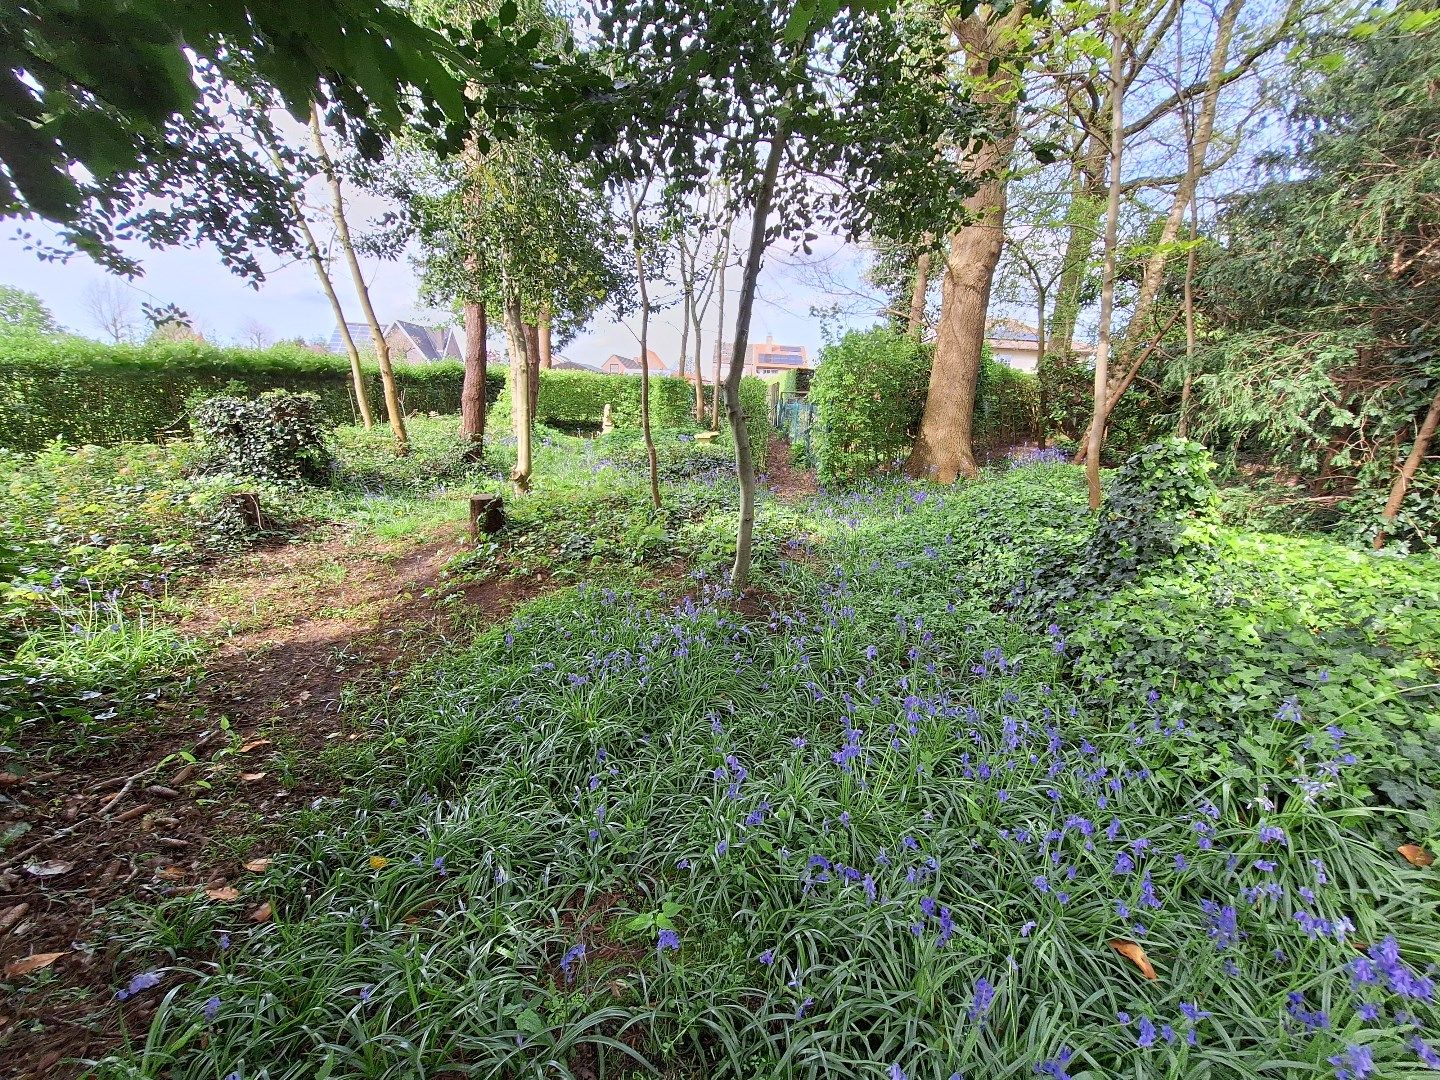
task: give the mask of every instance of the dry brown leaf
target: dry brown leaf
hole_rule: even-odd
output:
[[[1405,858],[1412,866],[1421,867],[1430,867],[1434,861],[1433,855],[1417,844],[1409,843],[1398,847],[1397,852]]]
[[[1111,948],[1134,964],[1147,980],[1156,980],[1158,977],[1144,950],[1137,942],[1121,939],[1112,939],[1108,943]]]
[[[179,867],[169,866],[161,869],[156,872],[156,877],[163,880],[174,881],[181,881],[185,879],[187,875],[185,870]]]
[[[263,873],[269,868],[272,860],[268,857],[261,857],[245,862],[243,866],[245,870],[255,873]]]
[[[4,975],[8,978],[22,976],[48,967],[65,954],[64,952],[51,952],[32,955],[12,962],[4,967]]]
[[[236,888],[226,885],[211,887],[206,889],[206,895],[208,899],[219,901],[233,901],[239,899],[240,894]]]
[[[263,779],[267,774],[263,771],[258,772],[242,773],[240,779],[246,782],[255,782]]]
[[[22,778],[15,774],[7,772],[0,772],[0,786],[12,786],[22,782]]]
[[[239,753],[247,753],[260,747],[271,744],[271,740],[264,738],[260,738],[247,741],[239,748]]]
[[[264,923],[271,920],[273,913],[273,909],[270,902],[265,902],[253,910],[250,915],[250,920],[259,923]]]
[[[25,870],[33,876],[42,877],[57,876],[68,872],[74,868],[75,862],[60,860],[46,860],[42,862],[33,862],[25,864]]]

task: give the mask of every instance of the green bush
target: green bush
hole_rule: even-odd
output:
[[[0,446],[35,451],[57,438],[70,445],[112,445],[126,441],[146,441],[186,432],[187,402],[195,397],[237,391],[250,395],[277,388],[316,394],[322,415],[332,424],[357,421],[348,358],[288,344],[257,350],[185,343],[110,346],[68,336],[0,335]],[[464,367],[456,361],[422,364],[396,363],[396,378],[406,412],[457,412]],[[366,363],[369,395],[378,420],[384,414],[378,367]],[[493,399],[503,380],[491,372],[486,387]]]
[[[932,360],[932,350],[911,338],[883,327],[865,331],[853,331],[824,349],[807,399],[817,407],[811,442],[820,480],[827,482],[858,477],[906,453],[913,439],[915,426],[923,410]]]
[[[640,381],[638,377],[566,370],[542,370],[535,421],[563,430],[599,431],[606,403],[610,405],[612,418],[617,429],[640,427]],[[650,379],[652,429],[697,430],[693,417],[694,387],[689,381],[674,377],[654,377]],[[747,376],[741,383],[741,396],[757,469],[765,468],[770,428],[767,414],[765,381]],[[501,392],[495,401],[486,425],[498,434],[510,424],[511,409],[508,392]],[[727,432],[722,422],[722,435]]]
[[[934,349],[885,326],[866,331],[854,331],[824,350],[807,399],[818,409],[811,437],[811,449],[822,482],[856,478],[885,463],[896,461],[908,452],[923,413]],[[988,344],[984,346],[977,388],[973,435],[976,445],[991,445],[1037,435],[1040,426],[1039,386],[1035,377],[993,361]]]
[[[226,395],[204,399],[193,408],[190,421],[204,452],[205,471],[243,476],[283,487],[326,482],[331,470],[325,443],[325,426],[319,413],[319,399],[313,394],[274,390],[250,399]]]

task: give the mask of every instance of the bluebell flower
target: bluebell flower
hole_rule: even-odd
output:
[[[991,983],[982,976],[976,982],[973,990],[972,1003],[968,1011],[968,1015],[971,1021],[976,1021],[987,1015],[994,1001],[995,991]]]
[[[663,929],[659,931],[657,938],[657,951],[663,951],[667,949],[678,951],[680,947],[680,940],[677,932],[670,929]]]
[[[204,1018],[207,1022],[213,1022],[221,1007],[221,1000],[219,996],[211,996],[204,1004],[202,1011]]]
[[[890,1067],[888,1074],[889,1080],[909,1080],[906,1074],[898,1063],[893,1063]]]
[[[1328,1058],[1329,1063],[1336,1067],[1336,1080],[1361,1080],[1373,1074],[1375,1069],[1372,1051],[1368,1047],[1354,1044],[1347,1044],[1344,1053],[1335,1055]]]
[[[572,982],[574,978],[574,966],[586,956],[586,946],[582,943],[576,943],[567,950],[560,962],[560,967],[565,976],[567,983]]]
[[[803,1018],[806,1012],[813,1003],[814,999],[810,997],[806,997],[797,1008],[795,1014],[795,1019],[799,1020]]]
[[[1034,1073],[1047,1076],[1054,1080],[1070,1080],[1067,1066],[1073,1055],[1073,1051],[1068,1048],[1061,1048],[1054,1058],[1048,1059],[1034,1066]]]
[[[116,992],[115,998],[122,1001],[160,984],[161,978],[157,972],[146,972],[134,976],[125,988]]]
[[[775,960],[775,951],[772,949],[768,949],[759,954],[757,959],[763,965],[769,966],[773,964]]]
[[[1148,1049],[1154,1045],[1156,1040],[1156,1029],[1150,1017],[1141,1015],[1138,1022],[1138,1032],[1136,1040],[1137,1046],[1143,1049]]]
[[[1440,1070],[1440,1055],[1423,1040],[1419,1035],[1415,1035],[1409,1041],[1408,1045],[1412,1048],[1423,1063],[1430,1068]]]

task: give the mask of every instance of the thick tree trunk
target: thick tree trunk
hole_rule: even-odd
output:
[[[1423,462],[1440,423],[1440,392],[1436,393],[1417,432],[1415,441],[1409,454],[1392,484],[1382,515],[1387,522],[1394,523],[1415,475]],[[1378,550],[1384,548],[1388,533],[1383,529],[1374,538],[1374,548]]]
[[[928,233],[921,237],[922,250],[917,257],[908,317],[907,331],[908,335],[918,341],[923,337],[926,300],[929,286],[929,276],[932,257],[930,249],[932,240]]]
[[[482,303],[466,303],[463,310],[465,335],[464,374],[461,393],[461,441],[465,448],[465,459],[472,462],[482,460],[486,415],[487,396],[486,389],[487,353],[486,340],[488,328],[486,310]]]
[[[504,289],[504,321],[509,357],[509,381],[512,411],[512,429],[516,442],[516,462],[511,477],[518,491],[523,492],[529,489],[532,466],[531,444],[532,426],[531,401],[531,362],[528,356],[527,338],[519,301],[507,284]]]
[[[398,457],[408,454],[409,442],[387,342],[373,307],[348,227],[340,179],[322,137],[318,106],[312,103],[311,126],[313,140],[331,191],[333,216],[339,241],[347,262],[362,309],[370,329],[379,367],[388,420],[395,439],[395,451]]]
[[[750,570],[755,510],[756,479],[752,454],[740,392],[744,368],[744,356],[759,274],[766,246],[766,228],[777,181],[779,166],[789,135],[788,123],[781,119],[770,139],[766,162],[752,210],[752,225],[738,304],[730,367],[724,382],[726,405],[735,451],[741,499],[735,557],[731,573],[731,585],[737,593],[745,588]]]
[[[1014,46],[1005,39],[1023,15],[1024,6],[1016,6],[992,24],[985,15],[973,15],[955,22],[953,29],[966,55],[967,69],[979,85],[988,82],[996,88],[977,95],[980,104],[990,107],[1001,135],[977,151],[969,166],[980,185],[964,205],[966,225],[951,235],[942,285],[942,306],[936,333],[935,355],[921,424],[905,468],[908,476],[949,484],[960,476],[978,477],[973,447],[974,410],[993,276],[1002,251],[1009,164],[1016,138],[1018,95],[1012,82],[1019,77],[1010,65],[999,83],[989,65]]]
[[[1095,363],[1093,412],[1086,447],[1086,470],[1090,509],[1098,510],[1101,504],[1100,453],[1103,440],[1115,286],[1115,270],[1124,140],[1122,79],[1124,56],[1119,26],[1119,0],[1109,0],[1111,44],[1110,80],[1110,170],[1102,269],[1101,302]]]

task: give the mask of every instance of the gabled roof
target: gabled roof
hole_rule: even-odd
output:
[[[398,329],[409,339],[424,359],[433,361],[448,358],[460,358],[462,354],[456,343],[454,331],[450,328],[432,329],[411,321],[397,320],[386,334]]]
[[[611,354],[604,362],[603,366],[615,361],[628,372],[640,373],[641,368],[639,357],[626,357],[615,354]],[[670,370],[654,349],[647,350],[649,368],[652,373],[656,372],[665,373]]]

